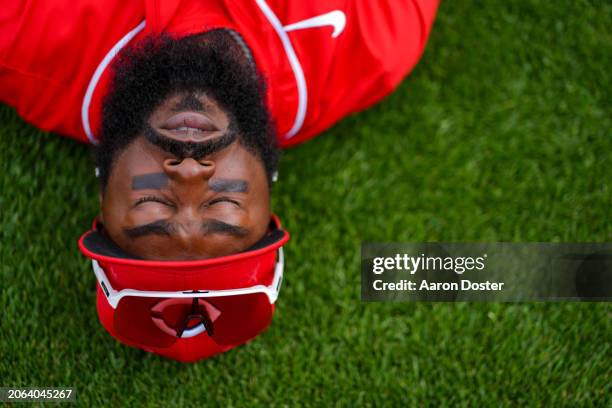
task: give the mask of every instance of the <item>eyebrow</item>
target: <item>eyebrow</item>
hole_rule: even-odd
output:
[[[243,227],[231,224],[226,223],[215,219],[209,219],[204,221],[201,227],[201,230],[204,235],[213,234],[224,234],[231,235],[237,237],[243,237],[249,235],[249,230]]]
[[[168,183],[168,176],[164,173],[150,173],[146,174],[138,175],[132,178],[132,190],[151,189],[159,189],[165,187]]]
[[[174,232],[175,228],[169,223],[165,220],[158,220],[151,223],[146,224],[134,227],[127,227],[123,228],[123,232],[130,238],[136,238],[148,235],[159,235],[170,236]]]
[[[123,228],[123,232],[130,238],[137,238],[150,235],[172,236],[176,230],[175,225],[165,220],[158,220],[151,223],[133,227],[127,227]],[[203,235],[216,234],[220,234],[229,235],[240,238],[249,235],[250,231],[243,227],[226,223],[222,221],[214,219],[207,219],[202,224],[200,229]]]

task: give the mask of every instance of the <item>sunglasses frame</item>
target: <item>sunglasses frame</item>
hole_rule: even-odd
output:
[[[270,304],[274,304],[278,298],[283,277],[284,265],[284,256],[282,247],[279,246],[273,281],[270,286],[259,285],[243,288],[219,290],[209,290],[203,289],[180,291],[145,291],[133,289],[123,289],[119,291],[115,290],[108,279],[104,270],[95,259],[92,259],[92,265],[94,273],[101,288],[104,293],[109,304],[114,309],[116,309],[121,299],[128,296],[133,297],[168,298],[199,298],[222,297],[244,295],[259,293],[264,293],[268,298]]]

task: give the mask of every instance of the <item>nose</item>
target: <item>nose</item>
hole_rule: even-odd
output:
[[[208,181],[213,175],[215,171],[215,162],[208,160],[196,160],[192,158],[176,159],[164,159],[162,166],[164,171],[170,180],[169,187],[173,192],[177,200],[177,214],[173,217],[179,227],[177,234],[184,248],[193,248],[197,240],[193,238],[199,236],[201,216],[199,213],[200,206],[210,192]]]
[[[163,163],[163,168],[166,174],[172,179],[181,182],[190,182],[207,180],[211,178],[215,171],[215,166],[214,162],[207,160],[201,160],[199,161],[192,158],[186,158],[184,159],[166,159]]]

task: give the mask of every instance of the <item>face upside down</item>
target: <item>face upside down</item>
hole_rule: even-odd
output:
[[[192,260],[222,256],[243,251],[257,242],[265,235],[270,222],[270,183],[278,162],[278,151],[269,113],[265,105],[265,88],[262,80],[234,38],[225,30],[214,30],[206,33],[178,39],[165,35],[146,39],[120,53],[113,67],[113,82],[103,104],[101,140],[96,152],[100,183],[101,221],[107,236],[123,250],[139,258],[163,260]]]

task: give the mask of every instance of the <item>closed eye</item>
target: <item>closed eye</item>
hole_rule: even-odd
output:
[[[221,197],[212,200],[207,203],[208,206],[216,204],[222,202],[228,202],[233,204],[237,206],[240,206],[239,202],[235,200],[225,197]]]
[[[146,202],[155,202],[166,205],[167,206],[174,207],[174,204],[162,198],[154,196],[146,196],[140,198],[134,203],[134,207]]]

